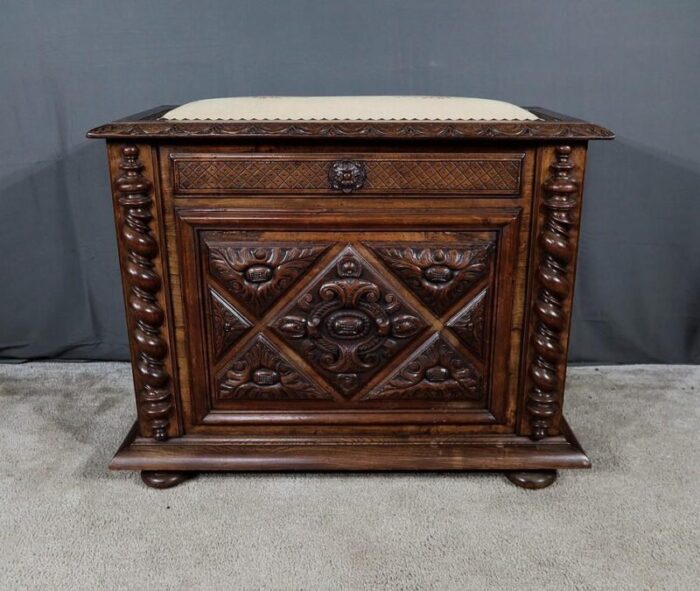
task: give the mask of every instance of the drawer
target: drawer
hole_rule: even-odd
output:
[[[283,194],[343,193],[348,194],[441,194],[515,196],[521,193],[524,153],[479,153],[439,155],[409,154],[325,154],[321,155],[267,154],[171,153],[172,184],[175,194],[193,195],[250,193]]]

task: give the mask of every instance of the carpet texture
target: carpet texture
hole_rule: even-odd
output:
[[[510,484],[499,474],[270,474],[204,475],[166,492],[145,488],[136,473],[110,472],[105,467],[131,424],[133,413],[130,371],[127,364],[35,363],[0,367],[0,589],[203,589],[320,589],[339,590],[384,589],[487,590],[534,589],[695,590],[700,581],[700,486],[698,453],[700,366],[638,366],[570,369],[566,415],[595,466],[589,471],[563,471],[556,485],[542,491],[525,491]]]

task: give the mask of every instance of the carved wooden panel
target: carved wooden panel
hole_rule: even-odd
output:
[[[209,289],[210,304],[210,330],[212,338],[213,352],[217,360],[250,328],[251,324],[220,295],[214,289]]]
[[[227,368],[219,382],[218,397],[223,400],[229,399],[266,400],[309,399],[330,399],[330,395],[315,385],[287,360],[282,355],[271,343],[261,336],[257,336],[242,352],[238,354]]]
[[[458,301],[481,279],[489,272],[495,243],[485,242],[445,247],[396,245],[369,245],[381,259],[435,314],[441,315]]]
[[[437,400],[480,399],[483,394],[483,380],[477,368],[470,364],[444,337],[436,336],[415,354],[384,382],[362,398],[366,400],[389,399],[420,399]]]
[[[480,292],[451,320],[447,324],[460,338],[471,351],[477,356],[481,357],[485,356],[486,341],[486,330],[488,299],[488,287]]]
[[[362,169],[362,182],[353,184],[354,190],[363,193],[447,193],[505,195],[519,195],[523,153],[498,155],[472,155],[459,158],[420,157],[400,158],[353,158],[352,165]],[[236,192],[316,192],[341,191],[345,186],[334,181],[333,167],[343,162],[342,158],[253,158],[176,154],[172,156],[175,191],[179,193]]]
[[[259,317],[305,272],[328,247],[323,245],[290,245],[258,246],[233,245],[225,243],[207,242],[209,271],[227,290],[230,295]]]
[[[330,266],[283,311],[271,323],[272,329],[344,395],[353,395],[399,352],[406,347],[426,328],[427,324],[353,247],[348,246],[339,253]]]

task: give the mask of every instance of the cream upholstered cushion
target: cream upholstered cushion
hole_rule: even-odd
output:
[[[509,103],[496,100],[473,98],[413,96],[375,96],[281,97],[237,97],[208,99],[191,102],[176,108],[163,115],[161,119],[174,120],[227,120],[250,121],[290,120],[297,121],[340,120],[347,121],[392,121],[397,120],[436,121],[491,120],[538,120],[537,116],[522,108]]]

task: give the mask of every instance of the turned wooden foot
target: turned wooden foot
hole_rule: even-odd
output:
[[[505,473],[506,477],[514,484],[520,487],[528,489],[541,489],[549,486],[554,483],[557,477],[557,470],[543,470],[539,471],[510,471]]]
[[[158,489],[167,489],[175,486],[190,478],[194,477],[194,473],[184,472],[152,471],[142,471],[141,476],[142,480],[147,486]]]

